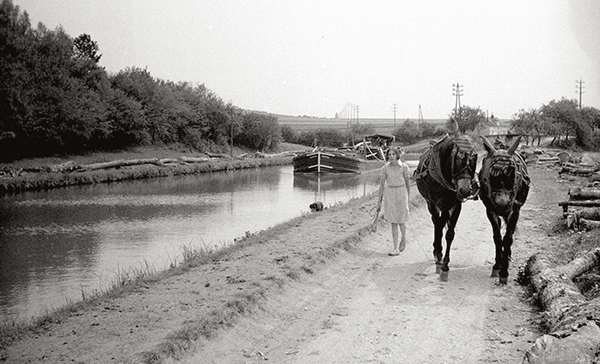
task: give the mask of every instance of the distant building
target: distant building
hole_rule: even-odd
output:
[[[504,137],[509,134],[510,124],[506,122],[500,120],[496,118],[493,115],[480,123],[475,127],[474,134],[489,137],[499,136]]]

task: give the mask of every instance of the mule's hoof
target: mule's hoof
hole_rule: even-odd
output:
[[[494,278],[499,276],[499,271],[501,270],[497,269],[493,269],[491,274],[491,278],[492,277]]]
[[[502,285],[507,285],[507,281],[508,277],[500,277],[499,280],[499,284]]]
[[[436,264],[436,274],[440,274],[441,272],[441,266],[440,264]]]
[[[441,271],[440,274],[440,279],[442,282],[446,282],[448,281],[448,277],[449,271]]]

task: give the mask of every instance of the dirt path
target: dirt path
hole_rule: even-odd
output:
[[[205,343],[197,355],[173,363],[254,363],[267,361],[278,363],[520,363],[525,352],[539,334],[532,322],[533,308],[521,300],[523,289],[513,280],[517,274],[518,257],[513,263],[508,287],[497,286],[497,279],[489,278],[494,254],[490,227],[481,201],[469,201],[464,205],[452,251],[449,282],[440,282],[431,254],[432,223],[424,204],[413,210],[408,228],[409,245],[399,257],[389,257],[391,231],[387,224],[380,227],[378,232],[367,237],[359,249],[348,252],[310,279],[294,285],[282,295],[270,301],[263,311],[246,318],[215,340]],[[528,219],[537,211],[525,208],[522,227],[515,240],[515,256],[524,257],[533,246],[532,238],[543,231],[529,230]]]
[[[0,362],[21,363],[55,362],[101,363],[161,362],[174,363],[291,363],[521,363],[525,351],[539,335],[539,320],[533,306],[524,301],[524,289],[514,281],[523,262],[549,241],[547,216],[561,213],[555,202],[548,199],[548,187],[558,198],[565,193],[554,182],[556,172],[533,168],[530,172],[533,183],[528,202],[523,208],[513,248],[513,258],[508,286],[496,286],[497,279],[489,278],[494,254],[490,228],[481,201],[470,201],[464,204],[452,250],[449,281],[440,283],[431,254],[432,224],[423,200],[414,202],[408,229],[408,246],[400,256],[389,257],[391,233],[387,224],[380,226],[377,232],[358,238],[370,221],[369,211],[375,204],[375,197],[362,199],[318,213],[308,215],[277,228],[256,235],[248,245],[176,274],[143,282],[115,298],[106,297],[44,323],[0,350]],[[235,316],[223,323],[220,315],[241,305],[261,307],[241,316]],[[210,340],[203,338],[205,328],[209,329]],[[422,199],[414,188],[414,200]],[[257,305],[246,301],[258,297]]]

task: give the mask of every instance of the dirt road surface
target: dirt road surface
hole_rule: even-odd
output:
[[[106,295],[82,307],[73,307],[64,314],[52,316],[30,331],[10,340],[0,351],[0,362],[17,363],[264,363],[486,363],[520,363],[526,351],[539,335],[540,315],[522,286],[515,282],[519,269],[530,256],[551,242],[549,217],[562,213],[556,203],[566,192],[566,187],[555,183],[556,171],[531,168],[532,187],[529,198],[522,211],[513,247],[513,257],[508,285],[501,286],[490,276],[494,253],[490,227],[481,201],[469,201],[464,204],[451,254],[449,280],[441,283],[432,256],[433,226],[425,204],[414,187],[412,192],[411,215],[407,228],[408,248],[398,256],[387,256],[392,247],[390,225],[382,223],[376,232],[364,234],[372,219],[368,212],[375,206],[375,195],[305,216],[251,237],[251,241],[228,253],[215,256],[203,263],[164,276],[135,283],[116,296]],[[237,313],[229,315],[238,305],[248,305]],[[248,301],[248,297],[260,297],[255,301]]]
[[[496,278],[490,278],[494,252],[490,227],[481,201],[469,201],[464,204],[451,254],[449,282],[440,282],[430,250],[434,227],[423,202],[413,209],[407,231],[408,239],[407,249],[396,258],[386,255],[391,249],[391,233],[389,224],[380,225],[377,232],[366,237],[360,248],[345,253],[332,264],[307,280],[295,284],[282,295],[270,300],[264,310],[247,317],[215,340],[206,342],[199,353],[174,363],[257,363],[266,361],[276,363],[521,363],[525,352],[539,335],[534,308],[524,300],[524,288],[514,281],[520,264],[547,239],[539,209],[536,205],[536,185],[531,190],[530,203],[523,208],[519,229],[515,237],[513,257],[508,286],[499,286]]]

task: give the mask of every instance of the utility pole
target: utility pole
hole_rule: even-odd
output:
[[[392,109],[394,117],[394,129],[396,126],[396,120],[397,104],[395,103],[392,104]]]
[[[419,120],[418,124],[419,126],[424,122],[422,112],[421,105],[419,105],[419,114],[418,116]]]
[[[461,118],[461,111],[460,96],[463,96],[462,91],[463,85],[461,85],[457,82],[456,84],[453,84],[453,94],[456,98],[455,99],[455,113],[460,121]]]
[[[578,91],[579,95],[579,109],[583,108],[582,107],[582,100],[583,86],[583,82],[580,78],[580,80],[576,80],[577,84]]]
[[[356,110],[356,122],[358,126],[359,123],[359,106],[357,105],[355,106]]]

